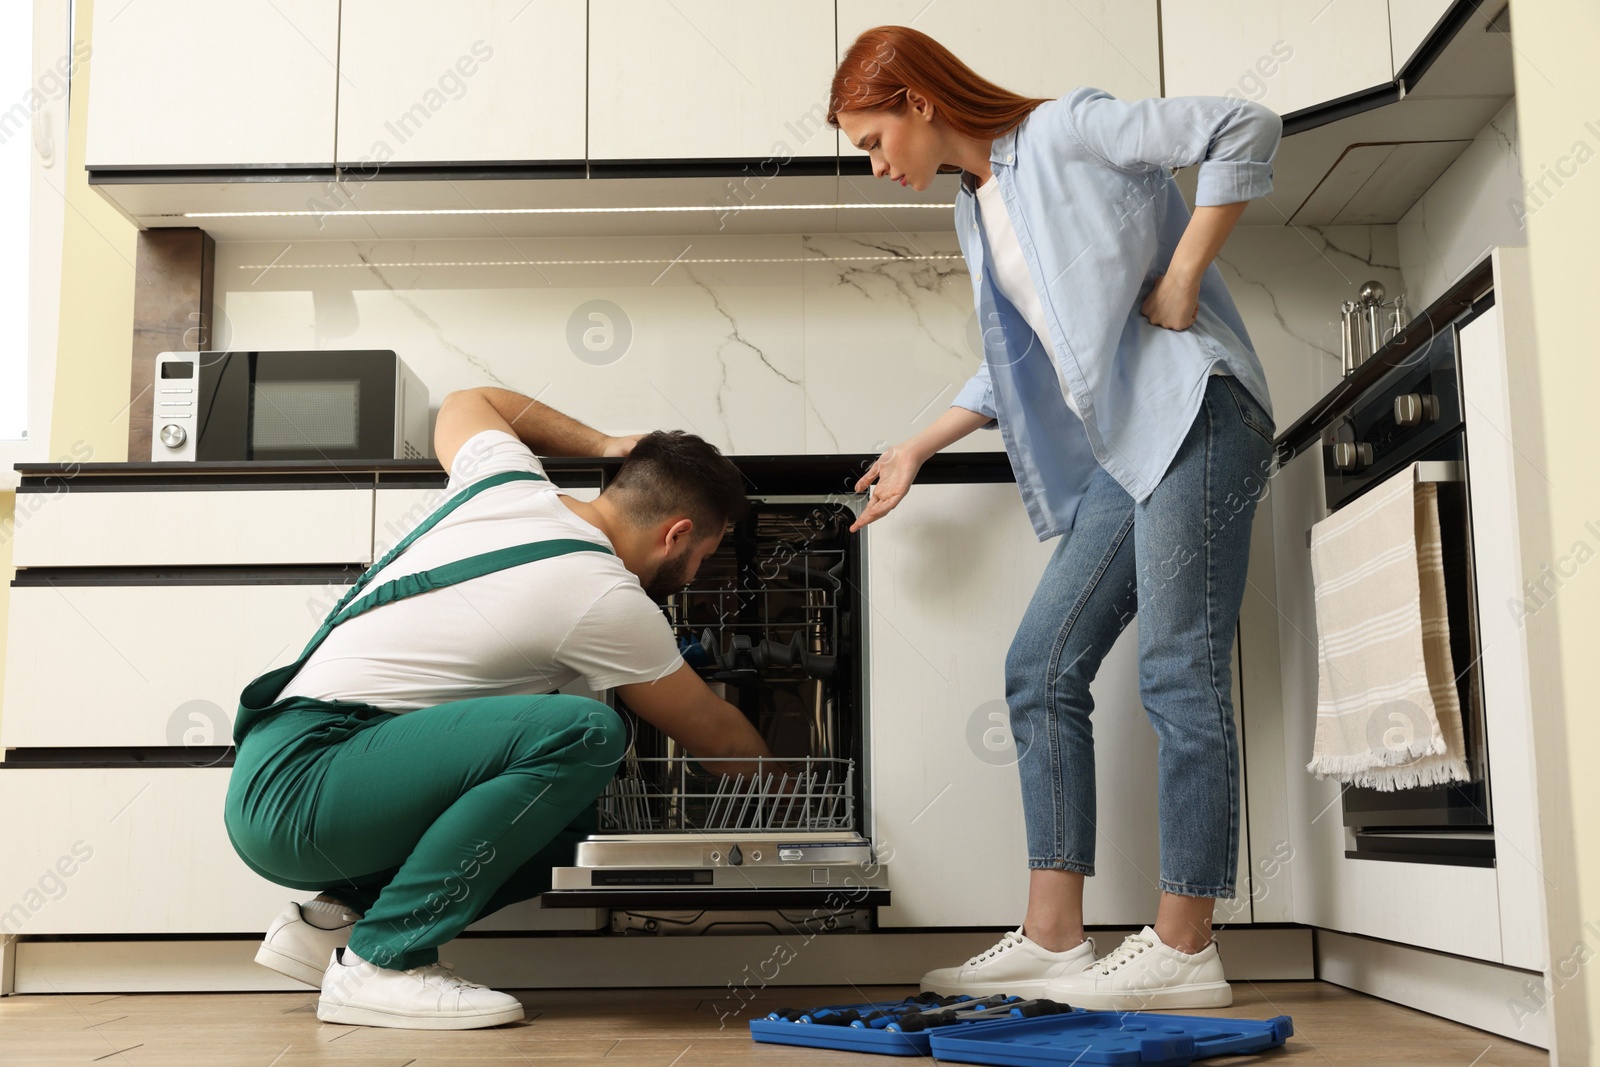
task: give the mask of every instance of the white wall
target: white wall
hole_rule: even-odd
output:
[[[1518,160],[1516,99],[1511,101],[1490,121],[1469,146],[1398,223],[1399,263],[1408,285],[1407,297],[1414,314],[1445,292],[1455,280],[1487,256],[1494,246],[1524,246],[1527,242],[1520,206],[1524,200]]]

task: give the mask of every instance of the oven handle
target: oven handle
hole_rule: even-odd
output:
[[[1447,482],[1459,482],[1463,480],[1462,465],[1459,460],[1437,460],[1435,461],[1424,461],[1414,464],[1413,469],[1416,484]]]
[[[1415,484],[1461,482],[1463,478],[1461,460],[1433,460],[1414,463],[1411,468],[1414,475]],[[1307,549],[1311,546],[1312,532],[1308,527],[1305,534]]]

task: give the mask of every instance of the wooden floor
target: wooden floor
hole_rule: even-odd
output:
[[[680,1067],[740,1063],[826,1067],[907,1062],[849,1054],[754,1044],[745,1023],[775,1008],[895,998],[915,991],[898,987],[842,988],[788,988],[761,990],[736,1015],[727,990],[522,991],[529,1017],[521,1023],[487,1030],[435,1033],[323,1024],[314,1017],[315,992],[262,994],[29,995],[0,998],[0,1064],[33,1067],[94,1062],[125,1067],[306,1067],[466,1067],[480,1064],[631,1067]],[[1235,1005],[1216,1014],[1262,1019],[1288,1013],[1297,1030],[1285,1048],[1258,1056],[1219,1058],[1213,1063],[1383,1067],[1517,1067],[1548,1064],[1544,1051],[1320,982],[1234,982]]]

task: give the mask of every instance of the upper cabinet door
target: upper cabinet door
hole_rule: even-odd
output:
[[[589,158],[595,160],[694,158],[771,158],[781,163],[791,157],[834,156],[836,133],[825,122],[829,82],[834,69],[834,5],[832,0],[789,0],[781,4],[751,4],[742,0],[674,0],[670,3],[643,3],[638,0],[589,0]]]
[[[1282,115],[1391,82],[1394,70],[1390,52],[1388,0],[1165,0],[1161,9],[1166,96],[1229,95],[1255,101]]]
[[[329,166],[333,158],[339,0],[137,0],[95,4],[86,157],[87,166],[219,167],[261,165]]]
[[[1397,75],[1418,49],[1428,34],[1453,5],[1453,0],[1388,0],[1391,40],[1392,66]]]
[[[992,0],[986,3],[929,3],[925,0],[838,0],[838,52],[840,57],[861,32],[880,25],[907,25],[932,37],[980,75],[1012,91],[1033,97],[1058,98],[1077,86],[1094,86],[1127,100],[1161,95],[1157,0]],[[841,155],[866,155],[840,137]]]
[[[340,164],[423,163],[582,160],[585,154],[585,0],[462,0],[446,5],[433,0],[343,0],[341,15],[338,157]]]

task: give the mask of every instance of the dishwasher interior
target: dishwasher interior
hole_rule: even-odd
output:
[[[671,933],[856,930],[870,928],[874,907],[888,902],[885,874],[860,830],[865,824],[863,693],[856,599],[860,575],[859,536],[848,532],[855,513],[837,499],[792,497],[751,501],[750,514],[727,533],[688,586],[668,598],[664,606],[686,662],[758,729],[773,754],[754,775],[725,772],[719,759],[693,759],[671,738],[618,703],[633,725],[633,744],[598,803],[599,832],[579,844],[575,866],[556,869],[543,905],[608,908],[614,933]]]

